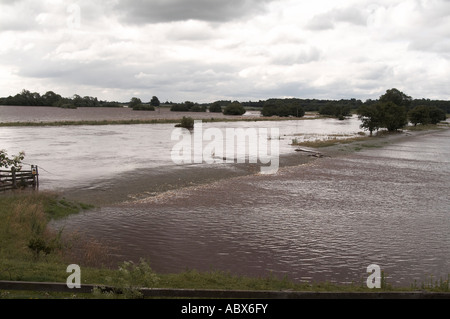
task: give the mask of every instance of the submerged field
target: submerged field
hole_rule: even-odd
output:
[[[21,126],[0,128],[2,144],[13,151],[27,149],[27,160],[42,167],[40,193],[0,194],[0,280],[66,282],[66,266],[75,262],[83,268],[82,282],[88,284],[130,284],[118,268],[125,260],[132,271],[146,270],[133,278],[132,285],[158,287],[257,290],[334,291],[365,291],[366,266],[372,263],[380,264],[384,272],[383,290],[449,290],[448,210],[450,206],[445,191],[448,187],[448,130],[415,129],[371,138],[361,135],[356,119],[343,122],[331,119],[312,121],[286,121],[252,125],[267,127],[278,124],[282,128],[280,170],[276,175],[260,176],[258,165],[198,166],[165,166],[168,158],[165,154],[171,144],[165,140],[173,127],[170,118],[168,124],[93,126],[87,124],[72,126]],[[220,124],[223,128],[248,125],[240,121]],[[97,164],[84,175],[80,174],[94,157]],[[16,293],[0,291],[0,298],[15,298]],[[57,295],[24,293],[20,296],[61,297]],[[129,123],[155,119],[128,119]],[[122,157],[111,156],[120,148]],[[324,132],[325,127],[334,131]]]

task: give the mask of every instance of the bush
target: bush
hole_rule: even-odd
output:
[[[304,109],[300,106],[290,105],[282,105],[268,104],[263,107],[262,114],[263,116],[268,117],[274,116],[287,117],[291,116],[296,117],[302,117],[306,114],[305,113]]]
[[[246,111],[242,104],[236,101],[232,103],[224,109],[223,114],[228,115],[242,115],[246,113]]]
[[[212,113],[222,113],[222,107],[220,103],[219,102],[215,102],[210,106],[209,111]]]
[[[192,129],[194,128],[195,120],[190,117],[183,117],[180,124],[177,124],[176,127],[186,128],[187,129]]]
[[[328,104],[326,105],[321,107],[319,111],[319,114],[338,118],[342,120],[347,116],[351,115],[350,107],[346,106],[338,105]]]
[[[190,111],[193,112],[206,112],[206,106],[195,105],[191,107]]]
[[[155,111],[155,107],[151,105],[147,104],[139,104],[135,106],[134,105],[133,110],[138,111]]]
[[[141,99],[134,97],[130,100],[128,107],[133,109],[140,106],[141,104],[142,106],[142,102]]]
[[[173,104],[170,110],[170,111],[175,112],[189,112],[189,109],[187,105],[185,104]]]
[[[108,284],[112,287],[112,291],[107,291],[103,288],[96,288],[94,291],[94,296],[115,298],[117,293],[126,299],[136,299],[144,297],[139,288],[151,288],[158,284],[160,278],[152,269],[147,261],[141,259],[139,263],[136,264],[130,261],[123,262],[118,271],[117,275],[107,278]]]

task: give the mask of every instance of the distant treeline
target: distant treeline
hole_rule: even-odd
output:
[[[82,97],[76,94],[71,98],[62,97],[62,96],[51,91],[46,92],[44,95],[26,90],[24,90],[16,95],[0,98],[0,105],[25,106],[48,106],[66,108],[91,107],[122,107],[123,105],[118,102],[103,101],[99,100],[95,97],[86,96]]]
[[[305,112],[318,112],[321,114],[336,117],[344,117],[350,115],[353,111],[358,110],[361,106],[377,104],[381,101],[369,99],[364,102],[355,98],[336,100],[312,99],[288,98],[285,99],[273,98],[266,100],[239,102],[245,109],[252,108],[261,110],[264,116],[285,116],[302,117]],[[98,100],[97,98],[88,96],[82,97],[76,94],[70,98],[64,97],[51,91],[41,94],[24,90],[14,96],[0,98],[0,105],[31,106],[50,106],[66,108],[91,107],[123,107],[125,103]],[[212,112],[221,112],[231,105],[236,106],[237,101],[225,100],[221,100],[209,103],[196,103],[189,101],[178,103],[167,102],[163,104],[170,105],[172,111],[177,112],[187,111],[194,112],[205,112],[209,110]],[[441,109],[448,114],[450,113],[450,101],[443,100],[415,99],[411,98],[407,106],[407,111],[419,106],[436,107]],[[159,106],[159,101],[155,96],[148,105]],[[153,102],[157,100],[157,105]]]

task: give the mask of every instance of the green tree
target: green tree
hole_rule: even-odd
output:
[[[160,102],[158,98],[155,96],[153,96],[150,102],[150,105],[154,107],[158,107],[160,106]]]
[[[390,132],[396,131],[402,128],[408,124],[406,107],[401,105],[396,104],[391,102],[381,103],[377,105],[379,111],[382,127],[384,127]]]
[[[179,127],[189,129],[193,129],[195,124],[195,122],[193,118],[189,117],[183,117],[180,124],[177,124],[176,127]]]
[[[430,120],[429,107],[428,107],[421,105],[422,106],[417,106],[408,112],[408,116],[411,123],[415,126],[418,124],[422,124],[425,125],[430,123]]]
[[[399,106],[404,106],[408,110],[412,102],[412,98],[404,93],[395,88],[392,89],[388,90],[387,90],[385,94],[380,97],[379,100],[382,103],[392,103]]]
[[[20,170],[22,168],[21,164],[25,156],[25,152],[20,152],[19,154],[15,156],[9,157],[6,151],[7,150],[0,150],[0,168],[6,168],[6,169],[14,167],[16,170]]]
[[[138,97],[135,97],[131,98],[131,99],[129,103],[129,108],[132,108],[133,109],[142,105],[142,103],[141,99],[137,98]]]
[[[381,117],[379,111],[376,104],[372,104],[368,105],[364,105],[359,108],[357,112],[358,116],[358,118],[362,121],[361,128],[370,132],[370,136],[374,135],[373,134],[373,131],[378,130],[381,126]]]
[[[222,113],[222,107],[220,102],[218,101],[215,102],[210,106],[209,111],[212,113]]]
[[[234,101],[224,109],[223,114],[228,115],[242,115],[246,113],[246,111],[242,104],[237,101]]]
[[[441,121],[445,121],[447,118],[447,116],[445,112],[441,109],[437,107],[432,106],[429,110],[430,123],[433,124],[437,124],[441,122]]]
[[[42,97],[42,98],[44,105],[51,106],[56,106],[61,99],[62,99],[61,95],[57,94],[52,91],[47,91]]]

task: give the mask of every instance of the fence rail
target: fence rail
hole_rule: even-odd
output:
[[[4,170],[0,170],[0,192],[10,190],[26,187],[32,187],[35,189],[39,187],[39,174],[37,166],[32,165],[30,170],[17,170],[13,167],[10,171]]]
[[[285,291],[248,291],[216,290],[176,289],[144,288],[139,290],[145,297],[164,298],[199,298],[222,299],[450,299],[450,293],[442,292],[427,292],[423,291],[401,292],[307,292]],[[83,285],[78,289],[69,289],[66,284],[60,283],[36,282],[28,282],[0,281],[0,290],[13,291],[31,291],[48,292],[71,293],[90,293],[96,288],[100,288],[105,291],[112,291],[112,287],[104,287],[93,285]]]

